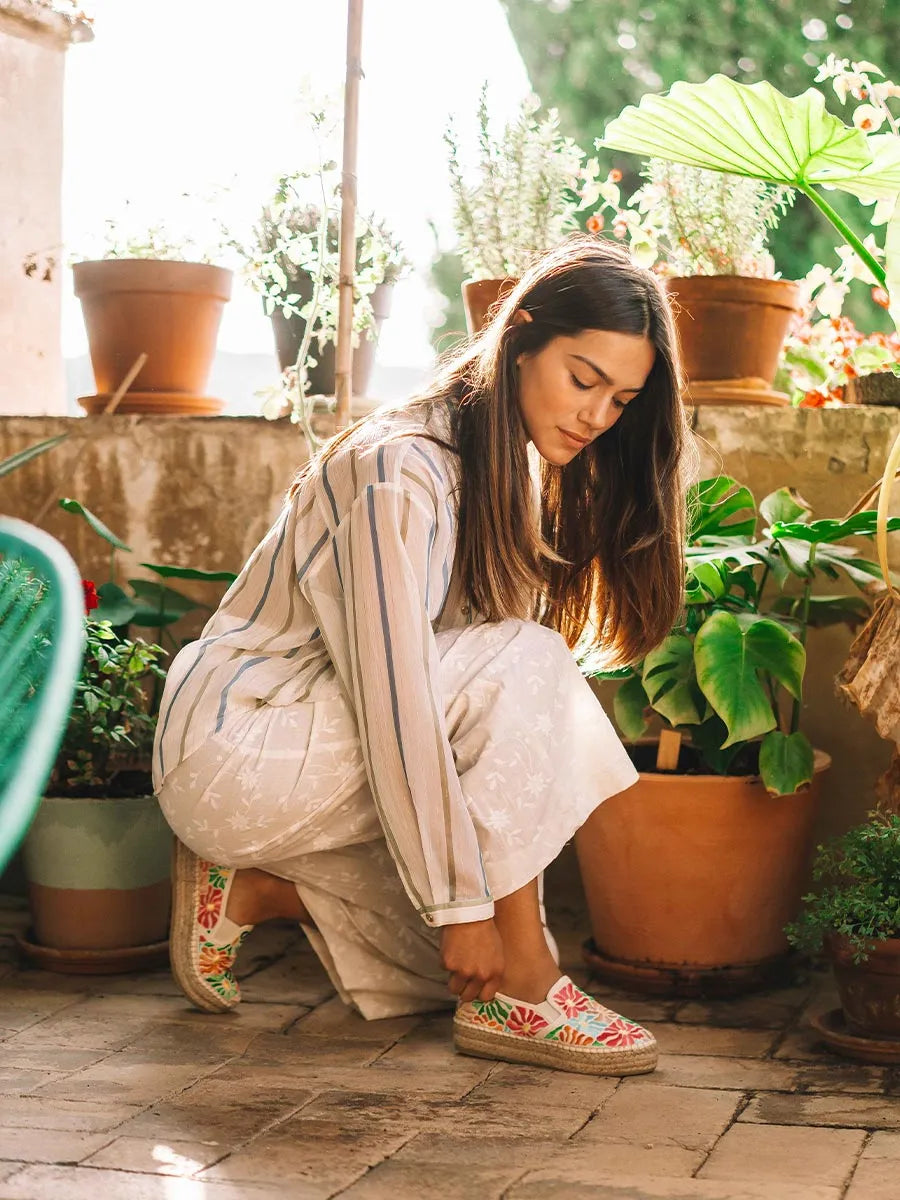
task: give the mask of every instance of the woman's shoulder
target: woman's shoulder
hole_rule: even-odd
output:
[[[376,412],[360,424],[357,431],[343,443],[332,458],[336,468],[339,464],[352,473],[357,495],[370,485],[384,484],[407,487],[414,483],[432,493],[436,490],[447,492],[453,488],[458,467],[458,457],[454,449],[452,424],[449,407],[444,401],[418,401],[399,407]]]

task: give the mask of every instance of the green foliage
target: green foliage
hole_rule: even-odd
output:
[[[688,736],[705,770],[725,774],[739,761],[745,769],[751,750],[758,755],[758,771],[771,794],[790,794],[813,779],[813,750],[799,726],[808,628],[843,623],[853,627],[869,616],[869,596],[880,573],[877,564],[861,557],[856,547],[842,544],[844,538],[873,535],[875,512],[866,511],[846,520],[815,520],[807,502],[793,489],[781,488],[762,499],[758,512],[751,492],[726,475],[700,481],[689,492],[690,529],[686,553],[685,606],[682,618],[662,644],[629,670],[615,700],[615,718],[624,736],[633,740],[642,734],[652,713]],[[843,572],[864,594],[813,596],[812,589],[818,578],[836,579]],[[623,679],[621,671],[602,675]],[[782,590],[792,582],[794,592]]]
[[[143,641],[117,637],[109,623],[88,620],[86,652],[68,723],[47,789],[61,795],[95,788],[104,789],[115,783],[116,776],[123,770],[145,768],[152,746],[156,723],[143,686],[146,680],[165,678],[158,661],[164,653],[161,647]]]
[[[814,880],[823,884],[818,890],[803,897],[804,907],[798,920],[785,928],[789,939],[798,948],[811,953],[819,951],[826,935],[837,934],[846,937],[854,952],[854,962],[865,961],[870,942],[900,936],[900,815],[874,813],[868,822],[853,828],[840,838],[819,847],[813,869]]]
[[[0,479],[35,458],[48,451],[67,439],[68,434],[64,433],[43,441],[15,454],[0,462]]]

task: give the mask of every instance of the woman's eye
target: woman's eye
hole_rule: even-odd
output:
[[[575,375],[570,373],[571,380],[574,386],[580,390],[590,390],[591,385],[581,382]]]

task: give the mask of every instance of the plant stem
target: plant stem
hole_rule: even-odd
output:
[[[880,265],[873,255],[864,245],[862,241],[816,189],[810,185],[798,187],[803,192],[837,230],[843,238],[868,268],[877,284],[886,287],[886,273],[884,267]]]
[[[801,624],[799,639],[805,649],[807,637],[811,594],[813,578],[812,574],[805,583],[800,620]],[[801,707],[801,698],[794,698],[792,709],[790,733],[795,733],[799,731]],[[808,564],[811,570],[814,570],[817,547],[817,543],[811,543]]]

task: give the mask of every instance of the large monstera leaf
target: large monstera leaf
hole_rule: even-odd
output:
[[[796,97],[787,97],[765,81],[746,86],[718,73],[701,84],[675,83],[665,96],[646,94],[637,107],[629,106],[608,125],[599,146],[764,180],[804,189],[817,184],[842,186],[873,166],[873,154],[863,132],[849,127],[826,110],[822,93],[813,88]],[[869,170],[868,185],[871,190],[876,177]]]
[[[723,611],[716,611],[705,621],[695,637],[694,660],[698,685],[712,708],[724,722],[728,732],[723,749],[739,741],[749,740],[774,729],[777,723],[771,702],[760,678],[760,672],[767,672],[782,684],[793,697],[800,698],[806,657],[803,645],[778,622],[768,619],[744,619]]]

